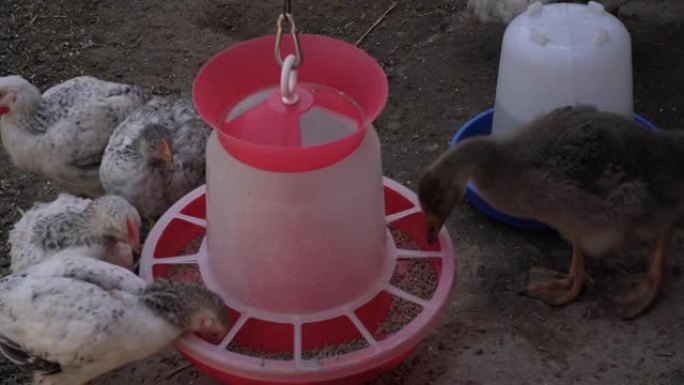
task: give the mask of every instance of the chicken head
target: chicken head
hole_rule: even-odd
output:
[[[137,210],[123,198],[115,195],[106,195],[94,200],[86,211],[87,220],[94,230],[106,236],[112,237],[118,241],[128,245],[137,253],[140,248],[140,235],[141,219]]]
[[[39,90],[25,79],[19,76],[10,76],[0,77],[0,116],[19,110],[30,108],[36,105],[40,102],[42,96]]]

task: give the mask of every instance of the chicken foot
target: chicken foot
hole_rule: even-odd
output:
[[[560,306],[568,304],[576,300],[582,290],[585,283],[593,284],[593,279],[585,272],[585,256],[584,252],[578,245],[574,244],[572,262],[568,274],[564,274],[556,271],[544,268],[536,267],[531,268],[529,272],[529,283],[527,288],[522,293],[533,298],[539,299],[552,306]]]
[[[618,307],[618,312],[621,317],[625,319],[631,319],[636,317],[648,309],[655,300],[660,290],[663,279],[670,242],[672,235],[672,227],[662,234],[657,240],[653,258],[649,271],[636,287],[629,291],[625,294],[617,297],[614,301]]]

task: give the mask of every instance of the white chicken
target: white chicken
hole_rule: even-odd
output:
[[[3,145],[16,167],[26,171],[42,174],[56,183],[64,190],[73,194],[96,197],[104,192],[99,180],[99,167],[104,149],[114,128],[135,108],[147,102],[153,95],[141,87],[110,82],[86,76],[74,78],[50,88],[41,95],[39,89],[20,76],[0,77],[0,134]]]
[[[198,285],[161,280],[148,284],[128,270],[77,253],[66,255],[57,255],[24,271],[0,279],[0,352],[19,367],[33,374],[35,385],[81,385],[102,374],[128,363],[148,356],[165,348],[184,332],[194,332],[212,342],[218,342],[226,333],[229,326],[229,317],[223,301],[220,296]]]
[[[205,154],[206,144],[211,128],[203,122],[194,108],[190,99],[186,97],[171,96],[162,98],[156,97],[146,105],[136,109],[114,130],[103,156],[100,172],[100,180],[107,193],[119,195],[125,198],[136,207],[144,218],[153,221],[163,214],[172,204],[189,192],[205,182]]]
[[[133,252],[139,248],[141,220],[137,210],[121,197],[110,195],[106,195],[94,200],[76,197],[63,192],[54,201],[46,203],[37,203],[25,213],[9,233],[11,272],[17,272],[42,261],[60,251],[68,249],[80,249],[99,259],[128,268],[133,267]]]
[[[573,3],[588,3],[588,0],[468,0],[467,11],[473,15],[481,22],[490,22],[508,24],[517,16],[522,13],[533,3],[538,2],[543,4],[564,2]],[[613,13],[617,13],[619,8],[629,0],[597,0],[596,2],[602,4],[607,11]]]

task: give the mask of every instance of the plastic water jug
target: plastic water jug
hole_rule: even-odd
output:
[[[630,35],[622,23],[596,2],[591,2],[587,5],[567,3],[546,4],[534,3],[523,13],[517,16],[508,26],[503,37],[496,92],[495,108],[492,131],[492,135],[504,135],[513,131],[521,125],[558,107],[569,105],[587,104],[596,106],[600,110],[615,112],[631,118],[633,113],[632,64]]]

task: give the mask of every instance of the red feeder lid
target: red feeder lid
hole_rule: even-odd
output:
[[[363,51],[350,44],[331,38],[307,34],[299,36],[305,59],[297,74],[298,84],[294,91],[299,101],[289,105],[283,102],[279,84],[281,68],[273,58],[275,36],[262,37],[237,44],[214,57],[202,68],[194,83],[193,97],[196,108],[204,120],[219,132],[219,139],[224,149],[241,162],[260,169],[278,172],[304,172],[326,167],[343,159],[356,149],[365,136],[367,126],[379,115],[385,104],[388,91],[386,76],[378,63]],[[281,49],[284,57],[295,52],[292,39],[284,36]]]

